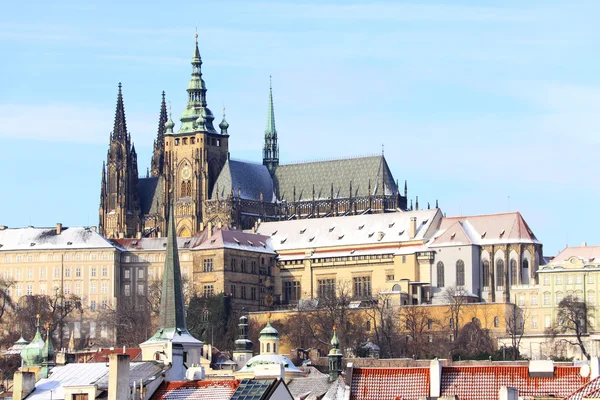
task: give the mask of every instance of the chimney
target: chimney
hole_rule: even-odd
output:
[[[204,367],[200,366],[193,366],[195,367],[191,367],[186,370],[186,380],[190,380],[195,381],[204,380],[205,378],[205,372]]]
[[[93,232],[97,232],[97,227],[96,226],[92,226],[91,229]]]
[[[594,380],[600,376],[600,358],[598,357],[592,357],[590,361],[590,369],[591,373],[590,380]]]
[[[501,400],[518,400],[519,396],[518,395],[518,391],[515,387],[510,387],[502,386],[499,391],[498,399]]]
[[[351,362],[347,363],[345,378],[345,382],[347,386],[351,387],[352,385],[353,365],[353,364],[354,363]]]
[[[441,387],[442,369],[442,365],[441,361],[436,358],[430,362],[430,398],[437,398],[441,396]]]
[[[56,226],[56,234],[59,235],[61,234],[62,230],[62,223],[57,223]]]
[[[221,229],[222,227],[222,222],[220,221],[218,221],[217,225],[218,229]]]
[[[128,399],[130,391],[129,387],[130,371],[130,359],[128,354],[110,354],[109,359],[109,371],[108,394],[108,400],[113,400]]]
[[[417,218],[415,217],[410,217],[409,234],[409,238],[411,239],[415,238],[417,230]]]
[[[204,231],[205,227],[204,222],[201,222],[200,225],[200,232]]]
[[[19,371],[14,374],[13,381],[13,400],[22,400],[26,398],[35,388],[35,384],[36,380],[34,372],[25,372]]]
[[[208,235],[209,240],[212,236],[212,222],[208,222],[207,227],[208,233],[207,231]]]
[[[139,230],[136,234],[136,238],[139,239],[143,238],[142,237],[142,232],[140,231]]]

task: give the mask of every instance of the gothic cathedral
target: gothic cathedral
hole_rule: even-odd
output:
[[[119,84],[114,127],[110,139],[107,161],[103,166],[99,218],[100,233],[108,238],[165,236],[168,198],[171,191],[175,200],[175,222],[177,237],[190,237],[203,229],[204,224],[210,223],[245,229],[263,221],[302,218],[315,218],[363,213],[403,211],[407,209],[406,184],[402,195],[383,155],[327,161],[280,165],[273,100],[272,85],[269,91],[268,113],[262,164],[230,160],[228,148],[229,136],[225,113],[217,131],[214,126],[214,116],[207,106],[206,87],[201,70],[202,62],[197,39],[192,60],[192,74],[187,90],[187,105],[180,119],[179,129],[175,133],[175,124],[167,110],[164,91],[162,97],[157,137],[154,144],[150,170],[145,178],[138,177],[137,155],[126,126],[122,88]]]

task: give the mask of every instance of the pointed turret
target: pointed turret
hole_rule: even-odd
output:
[[[211,111],[207,108],[206,95],[206,86],[202,76],[201,68],[202,62],[198,46],[198,36],[196,33],[195,50],[191,61],[192,67],[192,72],[190,82],[187,89],[188,95],[188,101],[186,109],[180,119],[182,124],[178,133],[186,133],[198,131],[217,134],[213,125],[214,117]]]
[[[229,126],[228,122],[226,120],[225,108],[224,106],[222,110],[223,112],[223,117],[221,122],[219,125],[220,130],[222,135],[227,135],[228,133],[227,131]]]
[[[267,124],[265,132],[265,141],[263,151],[263,163],[269,170],[272,176],[275,169],[279,163],[279,156],[277,140],[277,133],[275,125],[275,120],[272,87],[271,76],[270,78],[270,85],[269,96],[268,111]]]
[[[114,125],[112,135],[113,140],[123,141],[124,142],[128,140],[128,136],[127,131],[125,115],[124,105],[122,93],[122,85],[119,81],[118,88],[118,94],[116,110],[115,115]]]
[[[153,177],[157,177],[161,175],[163,171],[165,147],[164,146],[164,137],[166,129],[167,117],[167,111],[165,97],[165,93],[163,90],[161,105],[158,128],[157,137],[154,146],[153,155],[151,163],[151,173]]]
[[[43,356],[42,352],[45,344],[40,331],[40,317],[39,313],[36,317],[36,332],[34,337],[30,343],[21,351],[21,357],[23,361],[23,366],[28,367],[36,366],[40,366],[43,360]]]
[[[39,374],[39,379],[47,378],[49,374],[50,369],[55,365],[54,356],[54,350],[51,337],[50,325],[49,322],[46,326],[46,333],[47,331],[46,340],[44,346],[42,350],[42,357],[43,359],[42,363],[42,367]]]
[[[336,327],[334,324],[333,329],[333,334],[330,344],[331,342],[332,347],[328,354],[329,364],[329,378],[330,382],[336,381],[341,374],[342,370],[342,351],[338,348],[340,347],[340,343],[337,337]]]
[[[233,358],[240,368],[244,366],[246,362],[252,357],[252,351],[253,345],[252,341],[248,337],[248,319],[245,315],[239,318],[238,331],[238,338],[235,342],[235,349],[233,352]]]

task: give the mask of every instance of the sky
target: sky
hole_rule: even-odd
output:
[[[161,93],[165,90],[176,124],[185,106],[196,28],[208,92],[208,105],[220,122],[221,107],[226,106],[232,158],[260,162],[267,111],[269,78],[272,74],[281,163],[378,154],[383,150],[395,178],[408,181],[409,198],[418,196],[421,208],[438,200],[441,210],[449,216],[520,211],[544,247],[544,255],[555,255],[567,245],[600,245],[597,235],[598,215],[594,210],[600,191],[595,158],[600,142],[600,56],[598,51],[600,3],[596,1],[325,1],[282,2],[179,1],[54,1],[9,2],[3,5],[0,39],[0,224],[10,226],[97,225],[101,172],[113,123],[118,83],[122,82],[128,127],[137,150],[140,173],[145,175],[157,130]]]

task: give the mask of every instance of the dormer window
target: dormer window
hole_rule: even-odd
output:
[[[363,225],[365,224],[361,225],[357,228],[360,230],[362,230],[363,229],[365,225]]]
[[[287,238],[286,238],[280,241],[282,242],[279,243],[284,244],[286,242]]]
[[[334,226],[330,228],[329,231],[329,232],[333,232],[335,228],[335,226]]]
[[[311,242],[316,238],[314,236],[310,238],[309,241],[310,242]]]
[[[247,242],[250,246],[254,246],[253,242],[252,242],[249,240],[247,240]]]
[[[389,223],[388,227],[391,228],[395,225],[395,222],[394,222],[390,224]]]
[[[399,232],[399,236],[403,235],[405,231],[406,230],[403,230]]]
[[[306,230],[306,228],[305,228],[301,230],[300,229],[300,234],[304,234]]]
[[[343,239],[344,235],[340,235],[338,238],[338,240],[339,240]]]
[[[500,236],[501,239],[505,233],[505,230],[503,230],[501,231],[499,236]]]
[[[271,236],[275,236],[277,234],[278,230],[275,230],[271,235]]]
[[[375,232],[372,232],[368,234],[369,239],[370,238],[373,237],[373,236]]]
[[[481,235],[482,240],[484,238],[485,238],[487,231],[484,231]]]
[[[451,240],[455,240],[454,239],[456,235],[456,232],[454,232],[453,234],[452,232],[451,239]]]

